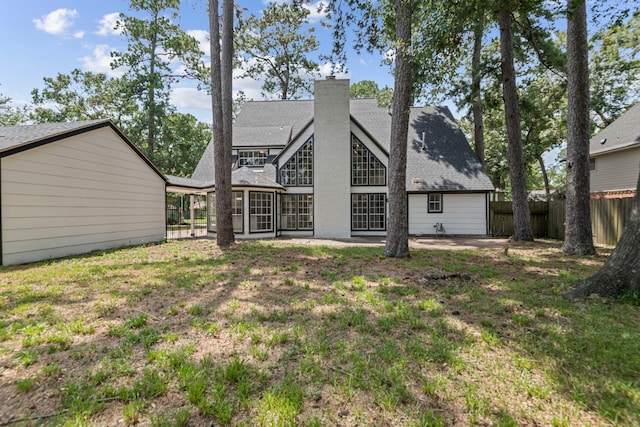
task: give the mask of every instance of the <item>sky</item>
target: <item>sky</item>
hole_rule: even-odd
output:
[[[103,72],[116,77],[122,70],[110,70],[110,51],[125,51],[127,44],[126,39],[112,29],[120,13],[135,15],[129,8],[129,0],[0,0],[0,94],[12,99],[15,106],[31,103],[31,91],[36,88],[43,89],[43,77],[55,77],[58,73],[69,74],[75,67],[84,71]],[[348,56],[348,72],[337,74],[337,78],[350,78],[352,83],[363,80],[375,80],[380,87],[393,86],[393,79],[387,66],[381,64],[382,57],[378,55],[361,55],[351,52]],[[207,0],[181,0],[179,25],[201,43],[201,49],[208,53],[208,33]],[[194,114],[200,120],[211,122],[210,100],[206,92],[197,90],[194,83],[189,82],[175,85],[171,101],[181,112]],[[310,5],[310,23],[315,26],[320,45],[319,53],[328,53],[331,48],[331,38],[329,32],[319,26],[320,17],[316,3]],[[234,91],[242,90],[249,99],[263,99],[258,81],[236,78],[234,82]],[[259,13],[268,2],[261,0],[239,0],[241,7]],[[331,64],[321,62],[321,73],[323,77],[330,74]],[[317,57],[310,57],[320,63]]]

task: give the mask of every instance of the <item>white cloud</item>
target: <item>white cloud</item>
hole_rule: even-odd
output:
[[[202,30],[187,30],[187,34],[193,37],[198,41],[200,50],[204,52],[205,56],[210,56],[210,47],[209,32]]]
[[[334,68],[340,68],[339,65],[328,63],[319,66],[322,79],[332,75],[339,79],[351,79],[351,71],[346,71],[336,72]]]
[[[309,12],[308,19],[310,23],[315,23],[326,17],[326,13],[325,11],[327,6],[326,2],[321,0],[311,4],[303,4],[303,7],[310,11]],[[322,11],[318,10],[322,7]]]
[[[171,103],[180,109],[198,109],[211,110],[211,99],[205,90],[198,90],[195,88],[179,87],[173,89],[171,95]]]
[[[110,53],[111,49],[108,45],[100,44],[95,46],[93,52],[93,56],[85,56],[80,59],[83,64],[83,70],[99,73],[105,73],[110,76],[120,76],[123,74],[122,70],[112,70],[110,65],[112,60]]]
[[[82,39],[84,36],[85,32],[83,31],[78,31],[74,33],[73,34],[73,38],[80,39]]]
[[[121,13],[115,12],[104,15],[99,22],[99,27],[95,34],[103,36],[114,35],[121,34],[122,30],[120,29],[116,30],[115,28]]]
[[[73,20],[78,14],[77,10],[74,10],[61,8],[53,11],[39,19],[32,20],[35,24],[36,28],[50,34],[63,34],[67,29],[73,25]]]

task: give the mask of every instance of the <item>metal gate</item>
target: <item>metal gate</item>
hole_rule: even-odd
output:
[[[206,196],[202,195],[175,193],[167,193],[166,220],[166,233],[167,239],[174,239],[198,237],[203,237],[207,235],[207,211]]]

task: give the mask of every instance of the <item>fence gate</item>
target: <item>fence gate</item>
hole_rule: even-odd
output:
[[[207,211],[206,196],[202,195],[175,193],[167,193],[166,220],[166,233],[167,239],[174,239],[198,237],[203,237],[207,235]]]

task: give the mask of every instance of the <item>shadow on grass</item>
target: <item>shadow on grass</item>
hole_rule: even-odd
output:
[[[523,391],[505,391],[505,402],[485,391],[501,383],[494,378],[484,382],[478,377],[492,370],[491,354],[510,351],[502,364],[513,370],[527,370],[546,377],[541,389],[524,386],[524,393],[542,403],[552,398],[545,387],[611,422],[628,425],[638,421],[638,313],[636,307],[593,300],[575,305],[560,299],[568,279],[598,266],[599,258],[566,258],[546,244],[534,255],[514,249],[509,257],[498,251],[414,251],[411,260],[386,259],[379,248],[308,246],[292,246],[259,242],[240,243],[221,251],[205,240],[99,253],[78,258],[3,270],[2,288],[3,346],[7,351],[0,356],[13,375],[38,378],[38,385],[0,411],[2,419],[27,415],[44,390],[52,395],[48,408],[67,411],[59,417],[87,416],[95,423],[109,423],[109,416],[121,417],[127,406],[139,402],[145,418],[154,415],[149,402],[159,401],[173,409],[189,408],[191,423],[223,422],[228,408],[232,420],[268,424],[293,408],[293,421],[302,424],[395,424],[409,420],[418,424],[525,423],[553,423],[552,419],[525,418],[509,399]],[[62,346],[46,339],[55,335],[42,331],[42,342],[31,340],[27,346],[28,326],[41,323],[62,334],[68,314],[95,325],[95,331],[71,333]],[[226,370],[237,358],[248,367],[248,385],[244,386],[200,365],[210,357],[214,367]],[[473,280],[419,281],[425,274],[443,272],[467,271]],[[192,398],[192,385],[201,374],[206,376],[203,401]],[[16,384],[8,382],[0,388],[3,396],[15,395]],[[26,351],[38,360],[30,364],[19,362]],[[43,375],[47,366],[60,366],[59,374]],[[184,371],[191,364],[200,364],[190,377]],[[228,399],[229,408],[215,406],[214,402]],[[169,380],[185,375],[192,380]],[[178,400],[164,403],[168,394]],[[183,362],[176,361],[181,348]]]

